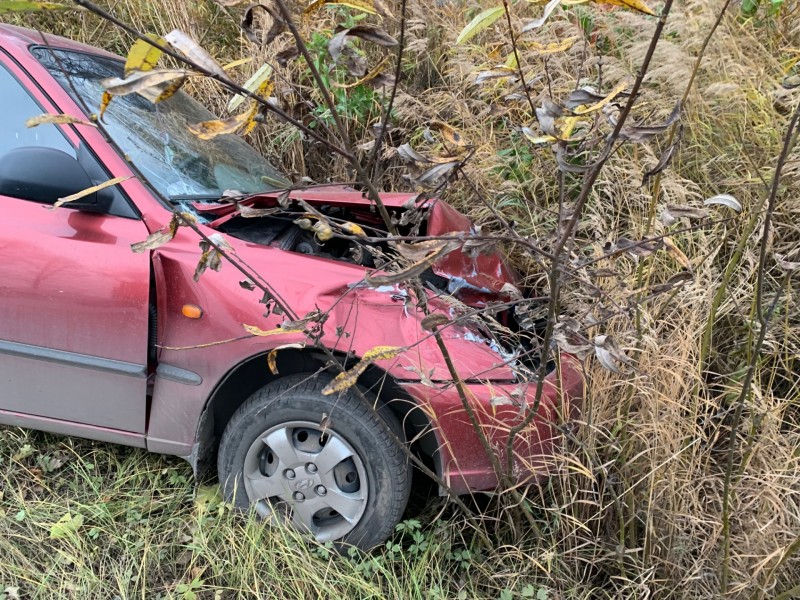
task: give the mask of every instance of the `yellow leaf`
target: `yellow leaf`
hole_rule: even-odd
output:
[[[511,52],[502,66],[504,69],[513,70],[519,69],[518,68],[517,54],[515,52]]]
[[[124,69],[124,73],[126,77],[131,73],[135,71],[149,71],[154,69],[162,54],[162,50],[153,46],[145,40],[139,39],[130,47]],[[162,46],[166,46],[167,43],[165,39],[154,34],[144,34],[148,39]]]
[[[150,88],[185,78],[190,73],[183,69],[160,69],[162,70],[136,71],[123,78],[115,77],[105,79],[101,82],[108,94],[122,96],[134,93],[139,93]]]
[[[170,241],[175,237],[180,223],[177,214],[173,214],[171,221],[166,227],[154,232],[141,242],[135,243],[131,245],[131,250],[135,253],[142,253],[148,250],[154,250]]]
[[[355,223],[349,222],[345,222],[340,225],[341,229],[348,234],[363,238],[365,238],[366,234],[363,228]]]
[[[267,358],[268,366],[270,370],[273,375],[278,375],[279,373],[277,366],[277,355],[278,349],[273,349],[268,353]]]
[[[535,41],[525,42],[525,46],[540,55],[547,55],[565,51],[571,48],[578,39],[578,37],[569,37],[560,42],[547,44],[541,44]]]
[[[284,329],[282,328],[278,328],[270,330],[262,330],[255,326],[244,324],[242,324],[243,328],[249,333],[255,336],[263,337],[282,334],[303,333],[304,330],[300,328],[291,329],[291,328]]]
[[[51,211],[67,203],[72,202],[86,196],[111,186],[116,185],[131,178],[131,176],[126,177],[117,177],[97,185],[85,189],[81,191],[66,197],[60,198],[54,204],[51,209]]]
[[[431,128],[439,131],[445,141],[452,145],[459,147],[469,146],[469,144],[460,133],[459,131],[452,126],[446,123],[438,121],[432,121],[429,126]]]
[[[222,66],[223,70],[228,71],[233,69],[244,64],[252,62],[253,58],[251,57],[248,57],[235,60]]]
[[[108,91],[104,91],[102,97],[99,117],[101,120],[103,116],[111,101],[113,97]]]
[[[681,251],[669,237],[664,237],[663,240],[666,249],[676,260],[679,264],[689,271],[692,272],[692,266],[690,261],[686,255]]]
[[[19,12],[38,12],[50,10],[73,10],[75,7],[58,3],[46,2],[38,2],[19,0],[0,0],[0,15],[3,14]]]
[[[43,114],[28,119],[25,123],[26,127],[30,128],[45,124],[79,124],[93,127],[97,127],[97,125],[75,116],[64,114]]]
[[[152,100],[153,103],[158,103],[167,99],[179,90],[183,86],[186,81],[185,77],[175,80],[159,88],[153,88],[158,90],[157,95]]]
[[[241,86],[253,93],[265,98],[270,95],[274,86],[271,82],[270,78],[272,74],[272,67],[268,64],[264,64]],[[237,109],[246,98],[244,95],[236,95],[227,103],[227,109],[230,113]]]
[[[371,14],[378,14],[374,4],[371,0],[315,0],[304,9],[304,14],[307,15],[325,5],[339,5],[344,6],[365,12]]]
[[[595,2],[602,3],[629,8],[651,16],[659,16],[641,0],[594,0]]]
[[[460,33],[456,41],[457,45],[462,43],[470,39],[490,26],[504,14],[504,9],[501,5],[486,10],[476,15],[464,29]]]
[[[209,140],[224,134],[231,134],[236,132],[247,124],[250,119],[250,113],[243,113],[226,119],[206,121],[194,124],[187,125],[188,130],[202,140]]]
[[[356,365],[352,368],[337,375],[322,391],[322,395],[328,395],[346,390],[353,386],[357,381],[359,376],[366,370],[369,365],[378,360],[387,360],[393,358],[406,349],[402,347],[386,346],[377,346],[367,351]]]
[[[355,82],[348,84],[344,84],[334,83],[334,87],[345,89],[349,89],[370,81],[379,75],[389,60],[389,57],[385,57],[375,68],[366,75]]]
[[[607,96],[590,106],[578,107],[572,112],[577,115],[585,115],[601,109],[614,99],[617,96],[627,87],[627,83],[623,81],[618,84]]]

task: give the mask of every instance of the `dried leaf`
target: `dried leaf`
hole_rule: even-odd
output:
[[[424,331],[434,332],[437,328],[450,323],[450,319],[445,314],[439,313],[432,313],[423,318],[421,322],[421,326]]]
[[[675,258],[677,262],[687,270],[691,272],[692,270],[692,265],[688,258],[669,237],[664,237],[663,240],[666,250]]]
[[[591,343],[578,333],[579,325],[575,319],[563,319],[555,325],[553,332],[553,339],[557,346],[563,351],[585,359],[592,351],[593,347]]]
[[[708,211],[698,208],[681,205],[667,204],[665,211],[668,211],[671,217],[675,219],[681,218],[696,219],[702,219],[710,217]]]
[[[415,180],[417,183],[431,187],[437,184],[441,179],[449,176],[452,170],[460,164],[460,161],[456,161],[439,164],[426,171]]]
[[[474,17],[464,28],[460,33],[456,40],[456,45],[466,42],[482,31],[488,28],[504,14],[504,10],[503,6],[497,6],[483,11]]]
[[[377,13],[374,3],[370,0],[314,0],[309,6],[305,8],[303,12],[307,15],[325,5],[329,5],[344,6],[365,12],[369,14],[377,14]]]
[[[800,262],[792,261],[787,260],[786,256],[781,254],[775,253],[776,264],[777,263],[779,267],[786,271],[793,271],[800,268]]]
[[[704,201],[704,205],[724,205],[738,212],[742,212],[742,206],[736,198],[728,194],[720,194],[707,199]]]
[[[255,4],[248,7],[245,12],[241,23],[241,27],[247,38],[255,44],[261,44],[268,45],[281,33],[286,30],[286,24],[281,15],[274,7],[263,4]],[[255,13],[258,8],[263,9],[267,15],[269,24],[266,34],[254,31],[253,24]]]
[[[594,104],[587,106],[575,108],[573,112],[577,115],[583,115],[591,113],[601,109],[608,104],[624,91],[628,84],[624,81],[619,83],[609,94]]]
[[[346,36],[356,37],[384,47],[393,47],[398,45],[398,41],[393,36],[389,35],[386,31],[379,27],[368,25],[357,25],[342,31],[346,32]],[[342,34],[340,31],[337,35]]]
[[[241,217],[246,218],[257,218],[266,216],[270,216],[282,211],[280,208],[273,208],[259,209],[243,204],[238,204],[238,212]]]
[[[125,177],[117,177],[94,186],[92,186],[81,191],[66,197],[60,198],[55,202],[51,208],[53,210],[63,205],[74,201],[96,192],[120,183],[132,178],[132,176]]]
[[[595,2],[625,7],[652,16],[659,16],[641,0],[594,0]]]
[[[662,124],[645,126],[646,125],[634,125],[624,124],[620,132],[620,139],[636,142],[647,142],[653,137],[663,132],[680,118],[681,103],[677,102],[672,112]],[[612,125],[616,127],[616,120],[612,118],[608,118]]]
[[[131,245],[131,250],[135,253],[142,253],[148,250],[154,250],[172,240],[175,236],[180,223],[177,215],[173,214],[172,218],[167,226],[149,235],[146,239],[141,242],[135,243]]]
[[[252,335],[260,337],[264,337],[282,334],[304,333],[304,328],[300,327],[299,328],[293,327],[281,327],[270,330],[262,330],[258,327],[245,324],[242,324],[243,328]]]
[[[665,150],[658,162],[655,166],[644,174],[641,185],[644,186],[650,178],[664,171],[671,161],[680,142],[681,133],[679,133],[676,140]]]
[[[446,142],[454,146],[460,147],[464,147],[469,145],[459,131],[452,126],[446,123],[439,121],[431,121],[429,127],[438,131]]]
[[[374,69],[355,82],[348,84],[333,83],[334,87],[344,89],[350,89],[371,81],[375,79],[379,76],[390,59],[386,56]]]
[[[113,97],[108,91],[103,91],[99,113],[99,117],[102,121],[103,116],[109,105]]]
[[[218,272],[222,266],[220,250],[224,252],[232,252],[235,250],[220,233],[215,233],[210,236],[208,241],[202,239],[199,243],[202,253],[195,270],[194,277],[194,281],[198,282],[201,276],[205,271],[208,268]]]
[[[362,238],[367,238],[366,234],[364,230],[360,225],[350,222],[345,222],[339,225],[339,226],[345,233],[356,236]]]
[[[316,239],[321,242],[325,242],[333,238],[334,234],[332,227],[326,222],[320,220],[313,223],[311,230],[314,231]]]
[[[57,3],[47,2],[39,2],[20,0],[0,0],[0,14],[31,12],[55,11],[68,10],[73,10],[77,7]]]
[[[502,66],[504,67],[499,67],[492,70],[479,72],[475,80],[475,84],[481,84],[487,81],[502,78],[512,78],[516,80],[517,71],[513,68]]]
[[[635,256],[648,256],[660,248],[664,243],[660,241],[642,240],[636,242],[624,237],[622,237],[617,240],[615,247],[615,251],[625,251]]]
[[[379,287],[385,285],[393,285],[410,279],[418,276],[428,269],[438,260],[442,257],[458,248],[460,243],[457,241],[452,240],[442,243],[438,249],[428,254],[422,259],[408,267],[398,272],[380,275],[372,274],[366,275],[365,280],[368,286],[373,287]]]
[[[187,125],[188,130],[202,140],[209,140],[221,135],[234,133],[245,126],[251,118],[253,114],[249,111],[226,119],[206,121],[194,124]]]
[[[167,42],[192,62],[218,77],[224,81],[230,81],[229,76],[214,58],[204,49],[186,34],[180,30],[175,29],[165,36]]]
[[[144,40],[138,39],[131,47],[127,56],[124,69],[124,76],[126,77],[136,71],[149,71],[154,69],[163,53],[160,49],[156,47]],[[166,39],[154,34],[145,34],[145,37],[159,45],[166,46],[167,44]]]
[[[274,85],[271,80],[273,70],[271,65],[265,63],[241,86],[252,93],[265,98],[269,97],[274,89]],[[237,109],[246,98],[244,95],[237,94],[227,103],[227,109],[230,113]]]
[[[565,39],[560,42],[552,43],[546,45],[533,41],[524,42],[525,46],[539,55],[547,55],[567,51],[572,47],[579,38],[576,35]]]
[[[76,124],[85,125],[93,127],[98,127],[95,123],[89,122],[81,118],[65,114],[42,114],[35,117],[32,117],[26,120],[25,125],[26,127],[31,128],[44,124]]]
[[[611,336],[605,335],[599,335],[594,338],[594,346],[595,354],[598,360],[603,367],[615,373],[620,373],[619,363],[630,367],[633,362],[620,348],[616,341]]]
[[[378,360],[390,360],[406,349],[402,347],[386,346],[378,346],[366,351],[360,361],[352,368],[337,375],[322,391],[323,396],[344,391],[355,385],[360,375],[366,370],[369,365]]]
[[[133,93],[139,93],[150,88],[185,78],[189,75],[189,71],[182,69],[160,69],[162,70],[138,71],[134,72],[124,78],[115,77],[104,79],[101,83],[108,94],[119,96],[123,96]],[[105,110],[101,105],[101,113]]]
[[[409,142],[396,148],[398,156],[409,162],[428,163],[433,163],[433,160],[419,153],[410,146]]]
[[[267,356],[268,367],[273,375],[280,375],[277,366],[277,355],[280,350],[287,349],[302,349],[306,347],[304,343],[291,343],[278,346],[272,349]]]
[[[275,58],[276,61],[280,66],[285,67],[287,66],[289,62],[293,60],[299,56],[299,50],[295,44],[291,44],[291,45],[276,53]]]
[[[561,2],[561,0],[550,0],[545,7],[542,17],[526,24],[521,31],[524,33],[540,27],[546,22],[550,15]]]

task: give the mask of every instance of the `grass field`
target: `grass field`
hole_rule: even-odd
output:
[[[800,598],[800,328],[797,277],[786,279],[776,257],[800,261],[800,146],[790,153],[779,192],[768,249],[764,304],[784,290],[759,357],[752,354],[757,331],[755,291],[764,203],[790,116],[800,102],[800,92],[779,85],[800,57],[800,4],[785,2],[774,15],[764,6],[748,19],[734,2],[704,53],[692,89],[685,91],[705,37],[723,3],[719,0],[683,0],[674,6],[643,89],[641,113],[654,120],[665,117],[686,92],[681,145],[657,195],[641,178],[660,158],[665,139],[626,148],[612,157],[595,186],[577,234],[577,246],[583,254],[601,254],[604,242],[666,231],[656,217],[667,203],[701,207],[704,199],[723,192],[734,195],[745,208],[740,215],[714,206],[714,216],[734,218],[671,237],[692,264],[695,279],[674,293],[645,303],[635,320],[616,318],[609,326],[636,361],[634,372],[619,376],[588,362],[589,390],[581,429],[567,444],[555,477],[529,494],[536,528],[521,524],[513,512],[494,502],[470,521],[442,499],[404,523],[384,549],[343,557],[232,511],[218,497],[213,478],[196,485],[187,463],[130,449],[7,428],[0,431],[0,598],[425,598],[646,599],[719,597],[726,567],[729,598]],[[391,143],[427,147],[422,132],[431,119],[450,123],[476,146],[465,172],[523,234],[542,236],[554,226],[558,199],[555,159],[549,149],[533,147],[517,129],[532,119],[524,104],[505,106],[506,83],[474,84],[475,74],[505,60],[503,20],[465,45],[453,44],[463,26],[488,2],[410,2],[403,84],[398,94]],[[578,75],[609,90],[618,80],[636,75],[656,20],[612,7],[585,4],[557,13],[529,39],[548,44],[576,34],[588,42],[548,58],[523,50],[522,59],[539,78],[533,97],[566,98]],[[233,71],[242,82],[277,49],[253,47],[236,28],[240,7],[221,8],[209,0],[108,0],[113,13],[145,32],[166,33],[177,26],[195,37],[223,63],[253,57]],[[293,175],[336,181],[353,179],[345,164],[277,122],[267,121],[254,135],[253,143]],[[13,20],[126,54],[131,40],[88,13],[17,17]],[[615,265],[628,289],[665,281],[680,269],[674,254],[661,252],[637,261],[621,257]],[[380,114],[379,96],[356,90],[340,98],[353,144],[369,142],[368,128]],[[313,51],[323,53],[332,25],[348,11],[324,9],[303,25]],[[461,180],[448,189],[446,198],[480,221],[489,215]],[[757,368],[734,437],[730,431],[745,372],[751,361]],[[565,290],[563,311],[578,315],[595,300],[578,288]],[[385,187],[404,188],[402,162],[388,152]],[[545,274],[520,252],[513,257],[531,285],[541,285]],[[229,97],[209,83],[197,85],[219,112]],[[283,74],[292,81],[308,80],[299,61]],[[494,544],[483,548],[473,532],[482,527]],[[515,21],[532,10],[521,2],[512,6]],[[725,489],[731,502],[728,523],[722,518]],[[735,468],[726,477],[729,451]]]

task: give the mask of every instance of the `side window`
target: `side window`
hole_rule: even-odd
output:
[[[4,65],[0,64],[0,129],[0,158],[13,149],[29,146],[42,146],[64,151],[75,157],[75,150],[57,126],[49,124],[27,129],[25,124],[26,120],[45,112],[42,108],[24,88],[20,82],[8,71]]]

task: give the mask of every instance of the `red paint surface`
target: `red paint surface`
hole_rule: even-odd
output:
[[[127,248],[168,223],[172,213],[135,177],[120,184],[142,215],[142,220],[84,214],[65,208],[49,212],[40,205],[11,198],[0,198],[3,208],[0,235],[4,249],[3,283],[0,292],[0,338],[135,363],[146,362],[146,313],[152,261],[157,297],[159,345],[170,347],[193,346],[243,336],[243,322],[265,329],[277,327],[283,317],[264,317],[259,294],[239,287],[242,275],[228,264],[219,272],[207,272],[197,283],[191,278],[200,253],[196,234],[182,227],[174,240],[151,255],[133,255]],[[430,387],[420,383],[420,370],[436,381],[450,378],[434,341],[420,326],[421,314],[403,302],[403,289],[374,290],[359,286],[366,272],[361,266],[293,253],[229,238],[237,256],[266,278],[298,314],[331,308],[322,342],[331,349],[360,355],[377,345],[414,346],[398,358],[377,363],[397,379],[433,422],[441,450],[443,473],[457,491],[490,489],[497,483],[490,462],[472,429],[453,385]],[[125,388],[105,406],[76,413],[68,409],[74,393],[91,384],[91,370],[75,369],[61,411],[37,416],[79,422],[91,426],[108,427],[108,414],[125,416],[116,430],[146,433],[146,445],[152,450],[188,456],[195,441],[199,418],[213,390],[236,366],[279,345],[302,340],[299,334],[285,334],[201,348],[159,351],[158,361],[200,374],[203,383],[194,387],[156,378],[148,414],[144,389]],[[470,399],[494,447],[503,448],[504,433],[520,419],[520,406],[497,400],[516,391],[512,372],[486,344],[465,339],[466,329],[453,325],[442,332],[461,376],[482,382],[469,384]],[[515,444],[516,474],[521,480],[546,471],[564,409],[573,415],[584,387],[577,362],[565,356],[560,379],[549,375],[537,417]],[[47,110],[78,115],[82,111],[27,51],[38,35],[0,24],[0,45],[20,67],[0,54]],[[435,266],[439,275],[460,278],[484,292],[472,290],[474,302],[500,291],[505,283],[516,283],[516,277],[498,255],[471,257],[454,251]],[[85,141],[114,177],[133,175],[128,165],[96,128],[60,126],[74,143]],[[294,192],[311,203],[343,205],[368,212],[370,202],[359,193],[338,187]],[[470,231],[470,221],[447,204],[436,200],[429,215],[428,234]],[[200,320],[182,318],[181,305],[198,304],[205,312]],[[410,194],[385,194],[382,199],[389,208],[401,208]],[[50,45],[90,51],[97,50],[48,36]],[[265,194],[252,200],[269,204],[275,198]],[[534,391],[527,389],[521,393],[530,405]],[[446,311],[448,307],[433,300],[432,309]],[[346,337],[333,335],[338,328],[350,334]],[[209,236],[215,230],[200,226]]]

